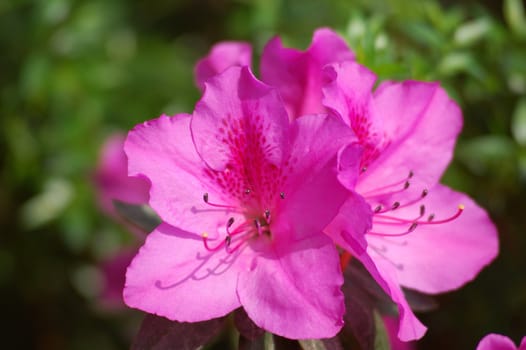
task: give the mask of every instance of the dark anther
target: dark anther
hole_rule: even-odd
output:
[[[367,171],[367,167],[362,167],[361,170],[362,173]]]
[[[430,222],[435,218],[435,214],[430,214],[427,220],[429,222]]]
[[[203,196],[203,201],[206,203],[208,203],[209,197],[208,193],[204,193]]]
[[[260,221],[257,219],[254,220],[255,227],[259,229],[261,226]]]
[[[247,195],[251,193],[251,190],[249,189],[245,189],[244,193]]]
[[[425,189],[422,191],[422,195],[421,193],[422,198],[426,197],[428,194],[430,192],[426,189]]]
[[[406,181],[404,185],[404,189],[408,189],[410,186],[410,182],[408,181]]]
[[[423,216],[425,213],[425,205],[421,205],[420,208],[420,216]]]
[[[268,221],[270,217],[270,212],[267,208],[264,213],[266,220]]]
[[[408,177],[409,179],[413,177],[414,175],[413,171],[411,170],[409,173]]]
[[[280,198],[283,199],[285,198],[285,196],[284,192],[280,192]]]
[[[400,206],[400,202],[394,202],[392,206],[392,210],[396,209]]]
[[[226,236],[225,240],[226,246],[229,246],[231,243],[231,236],[229,235],[227,236]]]
[[[381,211],[382,210],[382,206],[380,205],[379,205],[375,207],[374,212],[377,213]]]
[[[230,228],[234,222],[234,217],[230,217],[227,223],[227,228]]]
[[[413,231],[417,228],[418,224],[415,222],[413,222],[409,228],[408,232],[412,232]]]

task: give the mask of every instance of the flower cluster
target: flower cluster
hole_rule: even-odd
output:
[[[146,179],[150,183],[149,204],[163,221],[149,236],[127,270],[124,296],[126,304],[176,321],[195,322],[221,317],[241,307],[256,325],[268,331],[292,339],[334,337],[341,329],[345,312],[340,254],[358,259],[399,308],[398,338],[405,341],[421,338],[425,330],[408,305],[402,287],[432,294],[455,289],[469,281],[498,254],[497,231],[484,210],[468,197],[438,183],[452,156],[453,149],[463,121],[458,106],[438,84],[413,81],[376,83],[375,74],[359,64],[343,39],[327,28],[315,31],[311,45],[304,51],[284,47],[278,37],[266,44],[261,59],[261,81],[251,73],[251,48],[247,43],[227,42],[217,44],[196,66],[196,81],[203,94],[193,113],[163,116],[136,126],[128,135],[125,145],[130,175]]]

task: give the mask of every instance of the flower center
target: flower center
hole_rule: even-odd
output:
[[[219,242],[213,245],[209,242],[212,241],[207,232],[203,232],[202,236],[204,247],[209,251],[214,252],[224,248],[229,254],[233,253],[253,239],[258,238],[263,236],[272,237],[271,227],[272,219],[272,214],[269,208],[263,210],[251,208],[250,206],[229,205],[211,202],[208,193],[203,193],[203,201],[207,204],[215,208],[221,208],[230,213],[237,213],[241,214],[237,220],[232,216],[228,219],[224,226],[224,230],[218,230],[219,237],[212,240]],[[244,192],[246,196],[251,194],[251,190],[247,189]],[[285,198],[285,194],[281,191],[280,196],[281,200]],[[243,203],[249,203],[249,201]]]

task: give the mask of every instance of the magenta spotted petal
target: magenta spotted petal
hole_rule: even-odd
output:
[[[336,174],[336,155],[351,137],[351,131],[336,118],[316,115],[304,116],[291,123],[288,119],[282,102],[275,90],[256,80],[248,68],[232,67],[205,82],[205,93],[192,115],[164,116],[138,126],[130,132],[125,147],[129,160],[131,174],[145,177],[151,181],[150,204],[165,222],[152,233],[128,269],[124,294],[126,303],[130,306],[177,321],[202,321],[221,316],[242,305],[255,324],[274,333],[291,338],[313,338],[334,336],[340,328],[344,311],[343,297],[340,288],[343,282],[338,260],[338,252],[322,231],[338,212],[350,192],[338,181]],[[363,215],[370,215],[369,209],[365,207]]]

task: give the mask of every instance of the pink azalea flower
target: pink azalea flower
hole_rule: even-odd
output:
[[[476,349],[477,350],[526,350],[526,337],[523,338],[519,347],[517,348],[514,343],[511,339],[505,336],[497,334],[488,334],[480,341]]]
[[[150,204],[164,222],[151,233],[128,269],[124,297],[129,306],[179,321],[196,322],[223,316],[242,306],[255,324],[273,333],[290,338],[320,338],[333,336],[341,329],[344,310],[343,296],[340,290],[343,281],[336,247],[322,231],[337,213],[349,193],[336,178],[336,153],[350,138],[350,129],[342,126],[341,121],[327,116],[311,115],[289,122],[284,106],[276,90],[256,80],[248,68],[231,67],[221,74],[207,80],[204,94],[192,115],[164,116],[137,126],[129,134],[125,145],[131,175],[145,176],[151,181]]]
[[[462,126],[461,111],[438,84],[409,81],[400,83],[385,82],[372,92],[376,77],[372,72],[353,62],[342,62],[325,68],[324,104],[342,118],[354,131],[354,144],[340,153],[340,179],[348,188],[356,190],[367,202],[373,212],[372,227],[365,236],[353,230],[355,218],[346,214],[354,205],[355,199],[349,199],[338,216],[326,230],[336,242],[361,260],[370,273],[399,306],[400,316],[399,338],[404,341],[421,338],[426,329],[412,313],[400,288],[402,286],[426,293],[438,293],[458,288],[475,277],[481,269],[494,259],[498,251],[497,232],[486,212],[467,196],[437,183],[451,159],[456,138]],[[356,155],[361,155],[359,163],[360,175],[356,178]]]
[[[461,111],[438,84],[410,81],[402,83],[384,82],[373,92],[376,76],[365,68],[355,63],[353,55],[341,37],[326,28],[315,31],[310,47],[305,52],[282,47],[279,37],[271,40],[264,49],[261,62],[262,81],[278,88],[285,102],[290,119],[294,119],[305,113],[321,113],[328,109],[340,116],[353,131],[353,144],[340,154],[339,179],[350,189],[354,189],[361,195],[351,194],[337,217],[325,231],[338,243],[359,258],[377,281],[399,306],[400,320],[399,338],[403,340],[419,339],[426,330],[412,312],[401,290],[401,286],[428,293],[438,293],[458,288],[475,277],[481,269],[494,259],[499,249],[496,229],[484,210],[464,194],[456,192],[438,183],[451,158],[455,142],[462,125]],[[354,171],[357,167],[364,170],[358,177]],[[369,215],[356,214],[366,212],[365,208],[369,208]],[[215,60],[211,54],[203,60]],[[369,232],[365,238],[362,234],[364,229]]]
[[[344,40],[332,30],[322,27],[314,32],[311,45],[304,51],[291,48],[284,48],[280,38],[276,37],[269,41],[263,51],[261,62],[261,69],[262,81],[279,89],[289,115],[291,119],[304,115],[326,111],[322,104],[322,69],[326,64],[348,60],[354,60],[354,55]],[[202,89],[205,81],[216,74],[220,73],[230,66],[238,66],[251,65],[251,50],[249,44],[242,42],[223,42],[215,45],[207,56],[199,61],[196,67],[196,77],[197,85]]]

